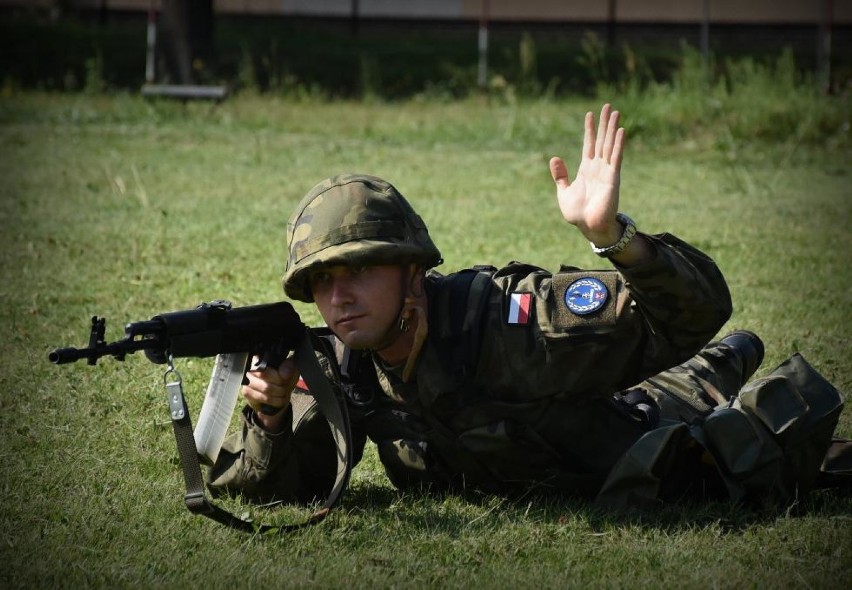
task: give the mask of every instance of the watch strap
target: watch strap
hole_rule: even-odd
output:
[[[616,220],[624,226],[624,230],[619,240],[615,243],[609,246],[601,248],[590,242],[590,244],[595,254],[605,258],[609,258],[620,253],[626,248],[637,232],[636,223],[629,217],[622,213],[616,213]]]

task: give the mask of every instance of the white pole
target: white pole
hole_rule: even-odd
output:
[[[154,0],[151,0],[148,13],[147,38],[147,46],[145,76],[146,82],[150,84],[155,82],[156,41],[157,15],[154,5]]]
[[[701,28],[701,34],[700,38],[702,57],[703,57],[705,69],[707,69],[709,62],[709,55],[710,51],[709,44],[710,9],[710,0],[703,0],[703,16]]]
[[[487,79],[488,75],[487,70],[488,38],[488,16],[489,0],[481,0],[481,10],[479,24],[478,47],[478,54],[479,58],[478,65],[478,85],[480,89],[484,89],[487,85]]]
[[[823,93],[828,94],[831,90],[831,34],[833,11],[833,4],[832,0],[823,0],[820,4],[820,20],[818,38],[818,69]]]

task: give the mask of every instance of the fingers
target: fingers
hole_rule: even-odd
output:
[[[264,372],[252,372],[247,374],[248,384],[242,387],[242,394],[253,407],[258,407],[261,405],[268,405],[274,407],[283,407],[289,400],[291,390],[287,390],[279,384],[266,380],[267,375],[263,375]]]
[[[249,404],[256,408],[263,404],[275,407],[285,407],[289,402],[292,391],[299,377],[299,373],[293,361],[289,359],[283,362],[280,367],[276,369],[268,368],[262,371],[250,371],[246,373],[248,384],[243,386],[242,393]]]
[[[583,152],[582,154],[583,158],[587,158],[591,159],[595,157],[595,141],[594,139],[595,135],[594,116],[592,112],[587,112],[585,119],[585,129],[583,147]]]
[[[550,159],[549,164],[551,175],[558,189],[562,189],[567,188],[570,184],[567,167],[562,158],[555,156]]]
[[[611,165],[618,171],[620,171],[626,132],[623,128],[619,128],[615,135],[611,158],[610,161]]]
[[[619,127],[620,117],[620,111],[613,111],[610,104],[604,104],[601,110],[598,128],[595,134],[593,116],[591,112],[586,114],[586,129],[584,141],[584,155],[591,158],[601,158],[605,161],[616,166],[620,166],[624,140],[624,129]],[[592,154],[588,153],[588,143],[592,135],[595,135],[594,149]]]
[[[595,143],[594,153],[592,157],[602,157],[605,138],[609,121],[611,108],[609,103],[603,105],[600,115],[599,123],[596,136]],[[587,121],[589,117],[587,113]]]
[[[257,370],[249,370],[246,375],[250,377],[253,375],[258,379],[262,380],[271,384],[280,385],[286,385],[291,384],[294,386],[299,377],[298,369],[294,359],[290,357],[281,362],[277,369],[268,367],[261,371]],[[258,366],[259,357],[255,356],[253,362],[253,366]]]
[[[611,161],[612,154],[616,135],[619,130],[618,125],[620,115],[618,111],[613,111],[610,116],[604,141],[602,156],[607,162]]]
[[[300,377],[297,366],[293,358],[288,358],[283,361],[279,367],[277,372],[280,379],[281,379],[284,386],[288,386],[292,389]]]
[[[617,169],[620,169],[624,146],[625,132],[623,128],[619,127],[620,117],[619,111],[613,111],[609,103],[602,105],[597,131],[595,127],[594,113],[588,111],[585,117],[582,159],[593,159],[600,158]],[[552,157],[549,163],[551,175],[559,190],[571,186],[567,167],[562,159],[558,157]]]

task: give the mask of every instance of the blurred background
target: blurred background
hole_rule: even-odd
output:
[[[446,261],[443,271],[515,259],[553,269],[565,262],[590,269],[601,262],[556,211],[548,165],[550,156],[578,157],[585,113],[610,100],[622,111],[631,146],[622,173],[626,209],[647,232],[670,230],[716,259],[728,280],[736,312],[725,329],[754,329],[767,343],[761,376],[798,351],[842,392],[852,392],[852,275],[849,271],[852,170],[852,0],[0,0],[0,344],[0,589],[23,588],[527,588],[730,588],[849,588],[852,575],[852,496],[826,492],[755,512],[730,503],[679,507],[624,519],[572,498],[397,495],[370,445],[337,512],[326,523],[287,537],[241,536],[185,511],[183,482],[163,388],[163,368],[140,359],[58,368],[46,362],[50,349],[84,344],[93,314],[108,317],[107,339],[120,339],[124,323],[223,297],[239,306],[280,300],[287,218],[307,190],[323,177],[358,170],[390,179],[426,219]],[[180,365],[191,409],[200,409],[212,362],[189,358]],[[259,521],[294,522],[293,513],[234,503]],[[314,305],[296,305],[306,324],[320,325]],[[852,437],[852,411],[847,404],[837,433]]]
[[[847,93],[852,79],[852,2],[841,0],[420,0],[0,0],[0,72],[5,93],[20,89],[75,91],[181,92],[216,98],[235,92],[285,93],[316,98],[405,98],[415,96],[458,98],[477,93],[511,90],[521,96],[594,94],[601,84],[645,86],[668,82],[675,76],[686,46],[700,58],[709,76],[724,75],[726,59],[774,59],[783,51],[789,52],[797,72],[825,93]]]

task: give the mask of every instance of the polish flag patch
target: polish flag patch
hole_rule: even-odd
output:
[[[532,299],[532,293],[512,293],[510,296],[507,319],[507,323],[511,325],[524,325],[529,324]]]

